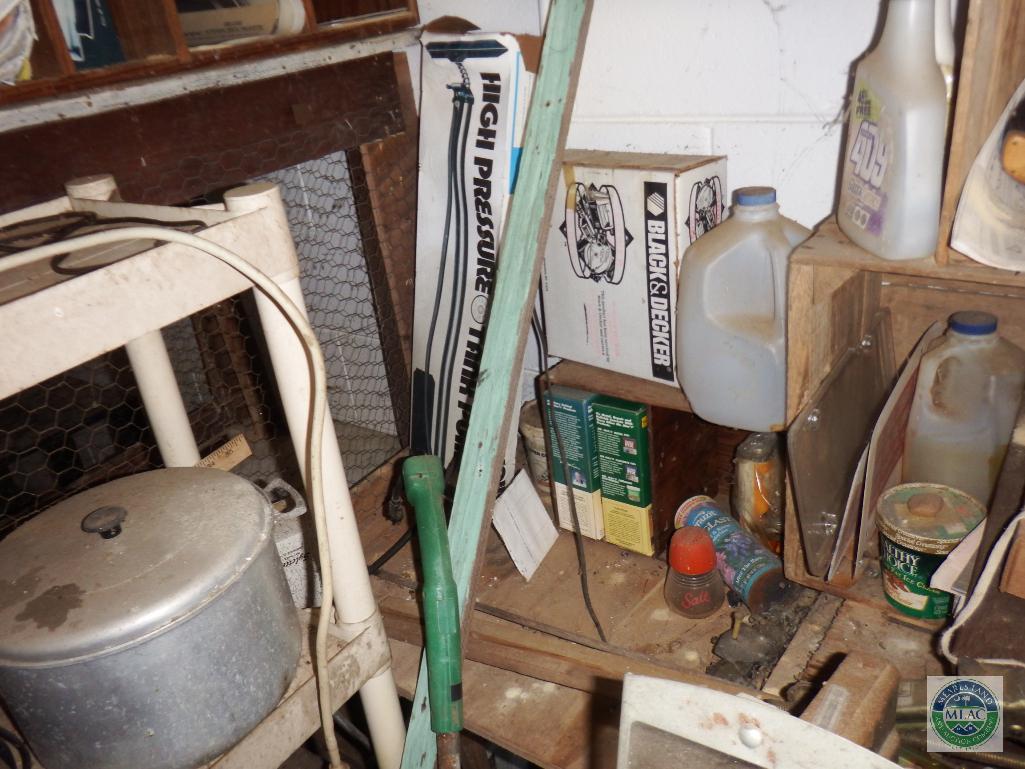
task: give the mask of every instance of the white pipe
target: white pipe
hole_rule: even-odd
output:
[[[166,467],[191,467],[201,460],[185,407],[161,332],[155,330],[127,343],[125,347],[162,460]],[[119,198],[115,178],[109,173],[72,179],[64,185],[68,198],[103,201]]]
[[[362,625],[381,622],[371,585],[335,429],[331,418],[323,421],[322,454],[324,507],[328,542],[332,567],[335,605],[341,624]],[[309,420],[310,380],[306,352],[289,324],[266,294],[255,292],[256,303],[293,444],[305,481]],[[368,682],[360,691],[377,760],[381,769],[399,769],[405,734],[405,729],[393,674],[389,665]],[[274,210],[282,237],[267,246],[294,249],[279,191],[274,185],[251,185],[225,194],[225,201],[228,211],[242,212],[265,208]],[[291,274],[274,277],[305,318],[306,309],[298,276],[298,262]]]
[[[157,329],[128,342],[125,347],[162,460],[166,467],[191,467],[200,461],[200,455],[161,332]]]
[[[309,448],[308,487],[317,536],[318,551],[323,577],[323,606],[333,606],[333,584],[330,552],[328,548],[322,478],[321,447],[324,420],[327,409],[326,374],[323,357],[316,336],[305,315],[272,278],[235,253],[216,243],[194,235],[160,226],[138,226],[97,232],[35,247],[6,256],[0,263],[0,272],[17,269],[24,265],[79,249],[132,240],[152,240],[182,244],[213,256],[242,274],[272,299],[275,307],[287,317],[308,355],[307,362],[312,373],[312,384],[309,392],[310,422],[316,429],[309,432]],[[330,611],[322,611],[318,616],[314,660],[318,692],[318,702],[331,769],[343,768],[334,731],[333,710],[326,655],[330,616]]]

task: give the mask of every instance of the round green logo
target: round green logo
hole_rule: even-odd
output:
[[[970,749],[981,745],[993,736],[1000,723],[1000,702],[988,687],[973,679],[958,679],[947,684],[937,692],[930,705],[930,720],[933,731],[943,742],[955,748]]]

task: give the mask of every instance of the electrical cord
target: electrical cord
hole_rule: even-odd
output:
[[[327,665],[327,640],[333,602],[332,563],[326,535],[326,521],[322,477],[322,453],[326,406],[326,371],[322,352],[314,331],[302,311],[273,279],[235,253],[207,239],[163,226],[130,226],[124,228],[98,232],[36,247],[0,258],[0,273],[37,261],[66,254],[74,250],[130,240],[151,240],[176,243],[201,251],[227,264],[249,280],[274,303],[296,332],[305,349],[311,372],[310,428],[307,449],[308,475],[322,580],[322,603],[317,623],[315,664],[321,720],[332,769],[339,769],[343,767],[335,734]]]
[[[9,746],[13,746],[17,751],[20,761],[20,769],[30,769],[33,765],[30,751],[26,743],[16,734],[0,726],[0,759],[11,769],[19,769],[19,765],[15,761],[14,756]]]
[[[535,311],[531,323],[538,344],[539,354],[539,366],[544,387],[542,394],[542,403],[547,409],[549,423],[555,436],[556,444],[567,489],[567,498],[570,511],[579,569],[582,594],[586,609],[601,641],[607,644],[607,638],[592,603],[590,595],[586,557],[573,488],[572,478],[563,442],[561,430],[555,417],[553,399],[545,396],[549,393],[552,387],[549,371],[547,345],[541,322]]]

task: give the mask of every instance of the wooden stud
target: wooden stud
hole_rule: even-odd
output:
[[[1014,91],[1025,76],[1025,0],[970,0],[961,66],[958,78],[949,156],[941,213],[939,243],[936,254],[936,263],[943,264],[968,259],[949,247],[949,240],[961,192],[972,164]],[[1004,275],[1010,275],[1005,271],[997,271]]]
[[[170,56],[178,60],[183,51],[187,53],[173,0],[107,0],[116,31],[127,60],[143,60],[153,57]]]
[[[30,58],[33,79],[38,79],[69,76],[75,73],[75,66],[66,47],[64,37],[52,4],[49,0],[31,0],[31,8],[36,27],[37,36]],[[17,87],[24,88],[25,84]],[[11,89],[4,89],[6,93]]]

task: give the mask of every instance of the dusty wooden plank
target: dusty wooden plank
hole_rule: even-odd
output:
[[[762,691],[771,695],[782,696],[786,688],[801,678],[811,658],[822,642],[843,602],[840,598],[822,592],[816,599],[809,612],[801,623],[783,655],[777,662],[768,678],[762,686]]]
[[[995,268],[971,261],[961,261],[943,265],[937,264],[933,258],[899,261],[886,260],[869,253],[852,243],[839,229],[833,219],[822,224],[810,239],[796,248],[791,258],[791,265],[810,265],[839,267],[876,273],[924,277],[942,280],[955,280],[994,286],[1025,286],[1025,272],[1014,272]]]
[[[411,133],[406,131],[346,152],[363,247],[383,349],[384,362],[395,420],[402,445],[409,443],[413,290],[414,281],[418,150],[416,133]]]
[[[68,178],[101,173],[113,173],[124,198],[144,203],[179,204],[215,190],[229,188],[275,170],[384,137],[402,130],[402,119],[391,53],[232,87],[189,94],[131,108],[8,132],[0,144],[0,165],[5,171],[5,191],[0,207],[10,211],[52,197]]]
[[[475,580],[487,540],[492,504],[496,495],[508,433],[519,403],[519,372],[539,279],[545,239],[541,232],[551,216],[561,159],[568,129],[591,8],[591,0],[553,0],[549,10],[541,62],[530,105],[516,188],[501,242],[499,264],[476,392],[469,422],[449,530],[453,572],[459,595],[464,622],[474,598]],[[430,732],[427,708],[426,661],[422,663],[402,764],[403,769],[423,769],[433,765],[436,753],[434,735]]]
[[[180,83],[178,75],[204,69],[215,69],[229,63],[242,63],[239,69],[260,68],[260,60],[305,52],[332,45],[348,48],[414,26],[417,22],[416,12],[401,10],[318,28],[314,31],[298,35],[261,38],[249,42],[192,52],[187,60],[182,61],[170,55],[73,73],[62,77],[52,77],[24,82],[13,87],[0,90],[0,105],[11,105],[79,93],[119,84],[122,89],[132,88],[134,83],[144,79],[165,77],[173,84]],[[89,101],[89,97],[83,94],[83,101]],[[222,87],[228,82],[221,80]]]
[[[874,657],[881,657],[895,666],[903,679],[922,680],[928,675],[941,675],[943,667],[933,651],[935,643],[933,632],[882,617],[877,609],[854,601],[845,601],[818,648],[809,661],[803,676],[807,680],[818,680],[827,676],[834,670],[842,657],[852,652],[861,652]]]
[[[621,691],[621,682],[627,672],[692,683],[731,693],[745,692],[754,696],[756,691],[704,674],[700,669],[682,670],[647,660],[592,648],[525,627],[513,621],[500,619],[478,610],[474,612],[464,643],[464,655],[471,660],[572,688],[618,699]],[[379,579],[374,581],[374,587],[389,638],[420,646],[423,642],[421,616],[414,592]]]
[[[1014,91],[1025,76],[1025,0],[971,0],[957,85],[955,109],[940,222],[940,235],[936,261],[944,263],[951,259],[962,260],[966,258],[948,246],[957,204],[971,165]]]
[[[564,360],[550,370],[550,376],[552,383],[585,389],[652,405],[688,412],[692,410],[680,386],[662,384],[574,361]]]
[[[465,728],[545,769],[615,769],[618,736],[619,702],[467,660],[462,671],[465,703]],[[416,684],[421,648],[398,641],[391,641],[392,667],[400,693],[411,699]]]

